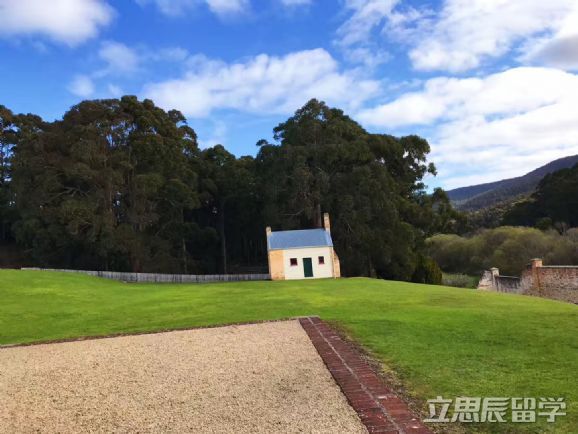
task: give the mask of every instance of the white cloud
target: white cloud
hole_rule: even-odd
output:
[[[368,69],[369,71],[391,60],[392,56],[388,51],[376,48],[364,46],[360,46],[352,48],[348,48],[344,50],[344,55],[346,60],[352,63],[362,65]]]
[[[179,47],[170,47],[168,48],[158,49],[154,51],[150,51],[146,57],[154,61],[165,61],[180,62],[185,60],[189,57],[189,53],[186,49]]]
[[[40,35],[47,36],[54,40],[74,46],[96,36],[100,29],[111,22],[114,14],[113,9],[103,0],[0,0],[0,35]]]
[[[410,126],[414,129],[419,126],[434,128],[428,138],[432,144],[432,159],[440,168],[440,176],[447,188],[474,182],[483,182],[522,174],[555,158],[578,153],[578,114],[575,109],[578,98],[578,75],[555,69],[532,67],[521,67],[479,78],[458,78],[439,77],[427,81],[420,91],[406,93],[390,103],[360,111],[356,118],[366,125],[392,129]],[[457,173],[469,173],[465,177]]]
[[[206,137],[198,137],[199,144],[202,148],[206,148],[214,146],[219,144],[223,144],[227,142],[228,127],[226,123],[220,120],[214,121],[214,124],[210,136]]]
[[[551,35],[545,37],[532,39],[525,44],[524,51],[525,53],[521,60],[537,63],[536,62],[547,65],[569,70],[578,70],[578,2],[572,13],[566,17],[558,31]]]
[[[120,82],[125,85],[132,84],[154,69],[154,64],[165,63],[172,63],[179,66],[179,70],[183,70],[191,57],[186,49],[179,47],[151,48],[143,45],[135,47],[131,47],[115,41],[106,41],[100,44],[97,57],[101,67],[95,68],[90,72],[76,76],[69,88],[72,92],[81,96],[89,96],[94,93],[95,83],[99,84],[99,88],[106,89],[105,95],[115,97],[121,96],[125,93],[122,87],[112,81]]]
[[[77,75],[73,80],[68,86],[68,90],[75,95],[82,98],[87,98],[94,94],[95,89],[94,84],[91,78],[87,76],[83,75]]]
[[[308,5],[312,3],[312,0],[280,0],[283,5],[290,7],[295,6],[299,6]]]
[[[518,67],[481,78],[461,78],[439,77],[428,80],[421,91],[406,93],[390,103],[362,111],[359,115],[360,119],[369,124],[387,127],[396,127],[408,125],[426,125],[441,119],[457,119],[465,116],[476,115],[484,116],[511,115],[522,113],[578,95],[578,76],[555,69],[532,67]]]
[[[183,14],[188,10],[192,10],[204,4],[214,13],[220,17],[224,18],[246,12],[250,6],[249,0],[136,0],[137,3],[143,6],[149,3],[154,3],[163,14],[170,16],[178,16]]]
[[[166,15],[173,16],[181,15],[186,10],[197,6],[202,0],[135,0],[139,5],[144,6],[150,3],[154,3],[162,13]]]
[[[374,68],[391,60],[393,55],[383,46],[387,39],[395,40],[400,43],[407,43],[408,35],[416,33],[416,23],[424,23],[430,10],[426,8],[419,10],[399,0],[345,0],[345,7],[344,12],[349,16],[336,31],[336,38],[333,42],[344,54],[345,59],[350,62],[360,64],[370,69]]]
[[[101,70],[96,72],[95,75],[100,77],[113,74],[120,75],[128,75],[145,67],[152,62],[176,62],[178,63],[186,61],[190,56],[189,52],[184,48],[178,47],[153,48],[145,46],[130,47],[125,44],[114,41],[106,41],[102,43],[98,52],[98,57],[105,63],[105,67]]]
[[[532,62],[537,62],[548,65],[557,67],[568,70],[578,70],[578,33],[577,35],[565,37],[555,37],[537,46],[526,58]]]
[[[106,70],[101,72],[99,75],[106,75],[111,73],[116,74],[125,74],[133,72],[138,69],[140,60],[136,51],[122,43],[112,41],[102,42],[98,55],[106,64]]]
[[[346,9],[350,11],[351,15],[340,27],[337,32],[340,38],[339,43],[344,46],[350,46],[355,44],[367,42],[374,28],[383,23],[385,19],[391,15],[393,9],[400,0],[345,0]]]
[[[242,111],[263,114],[287,114],[292,112],[311,98],[317,98],[348,108],[354,108],[376,95],[380,88],[379,82],[364,79],[351,71],[340,71],[337,62],[323,48],[292,53],[282,57],[276,57],[262,54],[241,63],[228,64],[201,56],[194,56],[189,63],[190,70],[183,78],[150,84],[144,88],[144,94],[165,108],[176,108],[193,117],[206,117],[215,109],[234,109]]]
[[[478,67],[486,58],[495,58],[505,54],[518,44],[530,38],[556,33],[566,22],[567,18],[576,7],[576,0],[445,0],[442,8],[432,26],[421,26],[413,34],[410,43],[414,46],[410,51],[409,56],[415,68],[422,70],[445,70],[455,72],[461,72]]]
[[[223,17],[239,14],[247,11],[249,7],[249,0],[205,0],[210,10],[218,16]]]
[[[445,0],[437,12],[424,5],[417,9],[399,0],[345,0],[345,9],[350,15],[337,31],[337,45],[347,52],[357,47],[364,48],[368,54],[384,51],[383,44],[392,41],[409,46],[409,57],[414,67],[419,70],[443,70],[453,72],[462,72],[479,67],[485,60],[499,57],[513,50],[521,50],[521,59],[548,66],[557,66],[572,69],[578,68],[578,3],[574,0]]]
[[[118,98],[124,95],[125,94],[122,88],[117,85],[113,84],[108,84],[107,87],[108,92],[110,96],[114,98]]]

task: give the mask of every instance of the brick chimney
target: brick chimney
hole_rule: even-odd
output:
[[[330,222],[329,214],[328,213],[324,213],[323,216],[323,222],[324,222],[323,226],[328,233],[331,233]]]

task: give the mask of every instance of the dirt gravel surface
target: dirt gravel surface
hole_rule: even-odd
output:
[[[0,432],[12,433],[29,432],[156,432],[235,433],[367,433],[366,429],[333,380],[306,334],[297,321],[266,323],[205,329],[0,349]]]

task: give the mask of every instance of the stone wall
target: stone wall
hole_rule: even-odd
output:
[[[521,294],[525,292],[521,284],[521,280],[519,277],[507,276],[496,276],[495,278],[496,290],[499,292],[504,292]]]
[[[515,293],[523,293],[522,281],[521,278],[512,276],[504,276],[499,274],[499,270],[497,268],[493,268],[484,272],[478,284],[478,289],[502,292]]]
[[[487,290],[491,291],[496,290],[493,278],[492,271],[489,270],[485,270],[482,275],[478,285],[477,289],[482,290]]]
[[[522,274],[522,279],[525,289],[528,294],[571,302],[578,303],[578,267],[574,266],[543,266],[540,261],[537,266],[530,265]]]
[[[494,268],[489,271],[485,271],[478,286],[478,289],[489,290],[545,297],[578,304],[578,266],[543,266],[541,259],[533,259],[523,272],[519,278],[508,276],[501,276],[498,269]]]

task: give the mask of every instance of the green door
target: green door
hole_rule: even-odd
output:
[[[305,277],[313,277],[313,271],[312,262],[312,258],[303,258],[304,276]]]

